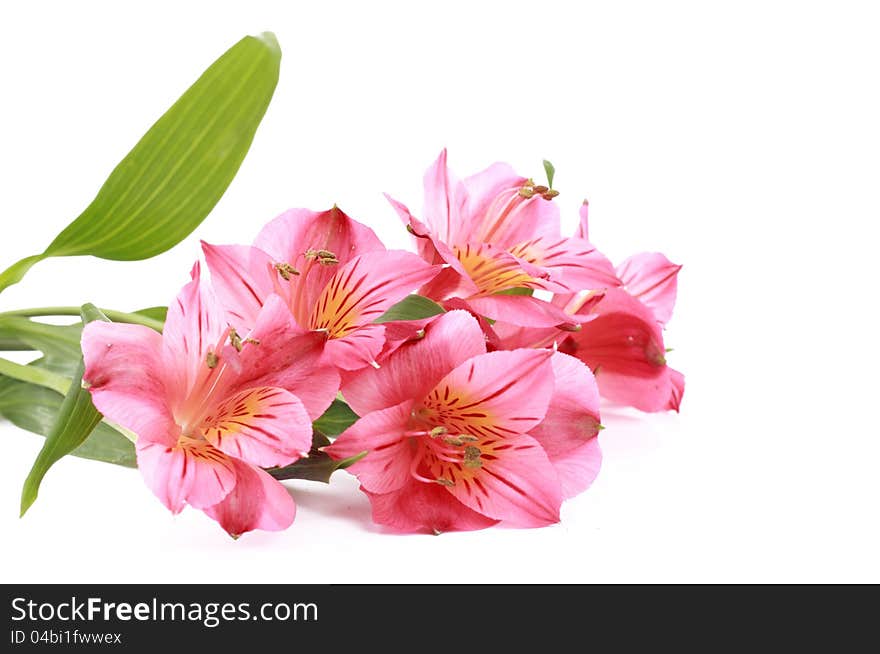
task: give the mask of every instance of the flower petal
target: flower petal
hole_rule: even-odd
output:
[[[435,459],[428,464],[435,478],[447,480],[444,487],[463,504],[487,517],[507,522],[514,526],[537,527],[558,522],[562,496],[558,475],[540,445],[528,435],[516,434],[501,438],[486,438],[467,446],[479,450],[479,456],[470,467]]]
[[[598,447],[599,417],[599,392],[592,374],[587,366],[574,357],[557,352],[550,358],[554,373],[555,389],[544,421],[530,431],[530,435],[541,445],[558,474],[564,498],[571,497],[589,487],[598,472],[601,461],[601,452]]]
[[[177,514],[188,504],[202,509],[222,500],[237,483],[232,459],[205,442],[189,439],[173,447],[157,442],[139,440],[136,444],[138,467],[147,485],[169,510]]]
[[[682,266],[670,262],[662,253],[639,253],[625,260],[617,269],[617,274],[628,292],[650,308],[659,322],[663,324],[669,321],[672,315],[677,293],[677,275]]]
[[[328,211],[316,212],[303,209],[289,210],[266,225],[253,244],[268,253],[276,263],[289,265],[300,273],[291,278],[290,305],[299,323],[305,327],[310,312],[322,291],[338,269],[360,254],[372,251],[384,250],[382,243],[370,228],[354,220],[335,206]],[[324,263],[314,254],[324,251],[333,255],[337,263]]]
[[[663,366],[655,377],[641,377],[618,372],[609,368],[600,368],[596,373],[596,378],[602,397],[612,402],[630,406],[645,412],[679,411],[684,388],[684,378],[681,373],[667,366]]]
[[[163,331],[163,359],[167,377],[166,386],[173,401],[172,408],[176,410],[179,404],[188,397],[197,379],[202,376],[207,353],[218,349],[227,327],[224,315],[211,288],[200,279],[200,267],[198,263],[193,267],[192,281],[185,286],[169,307]]]
[[[519,295],[489,295],[491,296],[472,297],[467,299],[470,306],[481,314],[496,321],[509,323],[513,325],[524,327],[556,327],[575,326],[579,321],[559,308],[548,302],[531,296]]]
[[[361,417],[373,411],[396,405],[406,400],[424,396],[442,377],[466,359],[486,351],[483,335],[476,320],[465,311],[450,311],[435,318],[425,326],[423,338],[402,344],[386,359],[381,360],[379,369],[368,369],[353,375],[347,375],[343,380],[343,394],[353,410]]]
[[[96,321],[85,326],[82,336],[82,347],[85,366],[83,381],[88,386],[95,406],[109,419],[136,433],[140,438],[154,442],[172,444],[176,441],[179,431],[172,418],[168,404],[164,378],[162,346],[162,335],[144,326]]]
[[[599,407],[599,392],[593,375],[586,365],[574,357],[557,352],[550,357],[554,378],[554,391],[544,420],[528,432],[539,442],[552,462],[596,437],[599,431],[600,418]]]
[[[444,426],[453,434],[462,433],[482,437],[505,437],[509,435],[525,433],[540,423],[545,417],[554,387],[550,350],[497,351],[473,357],[458,366],[443,378],[427,395],[421,406],[416,406],[415,415],[431,426]]]
[[[384,251],[370,253],[356,257],[336,272],[325,287],[314,307],[309,322],[309,330],[326,330],[331,339],[344,337],[359,327],[370,323],[411,292],[437,275],[440,267],[427,264],[414,254],[402,251]]]
[[[474,511],[463,504],[440,485],[425,483],[411,478],[405,486],[393,492],[380,494],[364,491],[370,500],[374,522],[387,526],[396,531],[408,533],[419,532],[439,534],[444,532],[480,530],[491,526],[499,522]]]
[[[465,178],[463,183],[467,192],[466,216],[481,219],[489,214],[492,206],[498,196],[503,193],[514,189],[518,190],[527,180],[516,172],[508,163],[496,162],[480,172]],[[463,240],[469,240],[473,235],[473,225]]]
[[[505,250],[486,243],[466,243],[454,248],[455,254],[462,267],[481,295],[487,295],[519,287],[540,287],[539,282],[548,277],[548,273],[525,261],[518,259]]]
[[[259,312],[269,295],[273,293],[285,293],[289,296],[289,281],[280,283],[271,257],[258,248],[238,245],[215,246],[202,242],[202,247],[211,276],[212,283],[219,300],[227,314],[227,321],[242,333],[246,333],[254,327]]]
[[[683,390],[683,377],[667,366],[661,328],[650,309],[622,289],[608,289],[599,302],[591,306],[589,317],[593,318],[584,322],[580,331],[572,334],[568,343],[572,348],[572,353],[587,364],[594,372],[601,396],[609,400],[629,405],[644,411],[654,412],[672,409],[677,410]]]
[[[321,333],[305,332],[295,323],[288,309],[280,297],[273,295],[268,298],[257,319],[257,323],[244,342],[240,354],[229,348],[224,352],[236,369],[236,375],[229,379],[229,393],[257,386],[274,386],[282,388],[296,395],[303,404],[312,420],[320,416],[332,402],[339,388],[340,381],[338,372],[332,367],[323,363],[322,358],[326,342],[326,335]]]
[[[349,371],[357,370],[374,363],[385,345],[385,325],[379,324],[366,324],[358,327],[344,337],[327,340],[325,348],[327,364]]]
[[[411,478],[410,469],[415,451],[406,433],[412,409],[412,400],[391,407],[372,412],[361,418],[345,431],[330,445],[322,449],[332,458],[340,460],[368,451],[365,457],[347,469],[351,474],[356,475],[365,489],[375,493],[385,493],[401,489]]]
[[[597,289],[620,286],[620,282],[610,261],[586,240],[575,238],[562,238],[556,239],[534,238],[517,245],[509,251],[513,255],[545,270],[549,273],[549,277],[543,284],[544,289],[559,292],[576,292],[588,289]]]
[[[220,502],[204,509],[205,514],[217,521],[234,539],[242,534],[257,529],[272,531],[279,531],[287,528],[293,523],[296,513],[296,506],[293,499],[284,486],[263,470],[232,458],[236,476],[236,484],[232,491]]]
[[[447,165],[447,152],[445,148],[434,163],[429,168],[424,175],[425,204],[423,212],[427,224],[432,233],[441,241],[448,244],[457,243],[461,235],[462,228],[466,228],[462,218],[463,208],[467,198],[464,187],[449,171]]]
[[[356,256],[371,251],[384,249],[381,241],[369,227],[351,218],[336,206],[327,211],[317,212],[305,209],[290,209],[267,224],[261,231],[255,240],[254,245],[266,252],[278,262],[289,263],[295,267],[305,261],[305,253],[309,250],[325,250],[333,252],[342,266]]]
[[[221,451],[246,462],[263,467],[288,466],[309,451],[312,441],[312,427],[310,418],[301,401],[293,394],[281,388],[273,387],[260,387],[242,391],[228,398],[212,411],[200,427],[208,442]]]
[[[452,248],[437,238],[426,225],[414,217],[406,206],[386,194],[386,198],[398,214],[413,235],[419,255],[423,260],[431,264],[445,264],[449,266],[437,275],[435,279],[421,289],[420,294],[433,299],[441,300],[456,294],[470,295],[477,292],[477,288],[471,280]]]
[[[568,452],[551,461],[558,475],[562,492],[563,498],[568,499],[580,494],[592,485],[599,473],[602,461],[602,456],[599,438],[593,438],[574,450]]]
[[[559,208],[555,203],[537,194],[527,198],[519,193],[527,181],[523,179],[513,187],[500,191],[487,205],[484,201],[470,202],[471,210],[481,212],[470,219],[475,227],[469,233],[474,242],[490,243],[503,249],[507,249],[532,238],[539,237],[557,239],[561,236]]]
[[[589,240],[589,227],[588,223],[589,203],[585,198],[579,210],[579,224],[574,235],[585,240]]]

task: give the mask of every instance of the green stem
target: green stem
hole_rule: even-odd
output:
[[[0,318],[7,316],[33,317],[50,316],[73,316],[80,317],[81,306],[55,306],[16,310],[0,313]],[[164,325],[162,322],[136,313],[129,313],[104,309],[99,310],[112,321],[143,325],[162,333]]]
[[[47,370],[41,368],[19,364],[0,358],[0,375],[48,388],[62,395],[66,395],[71,383],[70,379]]]

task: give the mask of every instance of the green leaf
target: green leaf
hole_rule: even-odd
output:
[[[0,415],[18,427],[36,434],[47,436],[55,425],[64,399],[62,395],[43,387],[3,377],[0,381]],[[74,456],[130,467],[136,467],[135,445],[116,430],[105,423],[100,423],[87,439],[70,454]]]
[[[26,257],[18,261],[0,274],[0,292],[9,286],[13,285],[21,281],[30,268],[38,262],[46,258],[46,254],[39,254]]]
[[[111,260],[137,260],[149,258],[170,249],[193,231],[215,206],[236,174],[249,148],[258,126],[271,100],[279,75],[281,51],[273,34],[265,33],[257,37],[245,37],[218,59],[203,74],[152,127],[113,171],[92,202],[75,221],[62,231],[42,254],[23,259],[0,275],[0,291],[19,281],[35,262],[51,256],[91,255]]]
[[[329,483],[330,478],[335,471],[347,468],[366,456],[366,450],[352,457],[339,461],[334,460],[318,449],[330,444],[329,438],[316,429],[313,436],[313,444],[308,456],[299,460],[288,466],[281,468],[275,468],[267,470],[277,480],[294,479],[301,479]]]
[[[71,358],[77,359],[81,356],[80,347],[81,324],[71,325],[51,325],[33,321],[27,318],[14,316],[0,317],[0,338],[17,339],[24,347],[21,349],[38,350],[50,357]]]
[[[547,177],[548,183],[548,187],[552,189],[555,173],[555,168],[551,162],[547,160],[543,160],[543,166]]]
[[[164,323],[166,320],[168,308],[165,306],[159,306],[143,309],[135,312],[135,313],[159,322]]]
[[[441,306],[429,299],[419,295],[413,294],[393,306],[381,316],[374,321],[377,323],[382,323],[401,320],[416,320],[431,317],[445,312]]]
[[[523,296],[533,296],[533,289],[522,287],[516,287],[496,292],[495,295]]]
[[[314,428],[323,434],[329,436],[337,436],[359,419],[357,415],[343,400],[335,399],[327,411],[313,423]]]
[[[36,499],[42,479],[54,463],[83,444],[101,420],[102,416],[93,405],[90,393],[81,386],[84,367],[81,359],[71,385],[62,403],[52,428],[46,437],[46,441],[36,459],[23,487],[21,501],[21,515],[23,516]],[[109,321],[95,306],[88,304],[82,307],[82,320],[83,324],[97,320]]]

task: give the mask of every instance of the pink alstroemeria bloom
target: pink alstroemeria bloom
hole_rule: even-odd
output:
[[[338,460],[368,450],[366,457],[347,469],[358,477],[373,506],[373,520],[401,532],[481,529],[502,521],[513,526],[534,527],[558,523],[561,501],[586,489],[598,473],[601,456],[596,436],[599,428],[598,393],[589,369],[575,358],[548,350],[519,350],[487,353],[484,336],[475,318],[465,311],[453,310],[428,322],[419,336],[395,348],[377,370],[367,369],[343,381],[343,393],[360,419],[324,450]]]
[[[678,411],[684,390],[684,376],[667,365],[661,325],[650,307],[623,289],[608,289],[599,296],[571,299],[567,308],[583,321],[578,332],[570,334],[567,340],[560,346],[560,350],[572,354],[583,361],[593,370],[602,398],[649,412],[672,410]]]
[[[583,289],[597,289],[620,285],[611,263],[582,236],[562,237],[559,212],[552,200],[558,193],[516,174],[508,164],[496,163],[480,173],[460,181],[447,169],[445,149],[425,175],[424,223],[415,218],[403,204],[388,198],[415,237],[420,255],[430,263],[446,263],[449,267],[419,292],[441,303],[451,298],[460,298],[481,315],[523,327],[551,327],[568,323],[568,317],[552,304],[530,296],[503,294],[512,289],[532,289],[571,294]]]
[[[240,336],[230,328],[210,289],[200,281],[198,264],[193,271],[193,278],[169,307],[163,335],[139,325],[92,322],[83,330],[82,345],[86,368],[84,378],[95,404],[106,417],[135,433],[138,466],[146,483],[167,508],[177,514],[188,504],[205,512],[234,537],[253,529],[282,530],[294,521],[296,507],[287,490],[261,468],[289,465],[309,450],[312,442],[312,420],[322,414],[335,395],[340,381],[335,370],[318,366],[325,340],[317,334],[303,334],[293,322],[287,307],[279,297],[269,297],[256,317],[252,330]]]
[[[372,231],[335,207],[328,211],[316,212],[303,209],[289,210],[269,223],[259,234],[253,247],[202,245],[219,299],[228,310],[230,324],[245,331],[253,325],[262,306],[270,296],[277,295],[283,298],[302,330],[324,332],[328,339],[325,352],[330,363],[343,369],[357,369],[374,362],[384,343],[384,326],[372,322],[411,292],[435,277],[441,267],[426,263],[410,252],[387,250]]]

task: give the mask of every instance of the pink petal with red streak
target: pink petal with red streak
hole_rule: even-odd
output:
[[[386,493],[400,489],[411,479],[410,468],[413,460],[414,450],[407,433],[413,401],[406,401],[398,405],[372,412],[361,418],[345,431],[330,445],[322,449],[332,458],[342,460],[366,451],[367,455],[347,469],[351,474],[356,475],[365,489],[375,493]]]
[[[397,532],[410,533],[419,532],[436,534],[445,532],[481,530],[494,525],[499,522],[476,512],[464,505],[439,484],[430,484],[410,479],[405,486],[394,492],[381,494],[373,493],[363,489],[371,503],[374,522],[384,525]]]
[[[300,399],[284,389],[275,387],[259,387],[239,392],[226,399],[206,417],[201,427],[208,442],[224,453],[249,463],[263,467],[281,467],[293,462],[309,451],[312,441],[312,422]]]
[[[448,372],[466,359],[486,351],[483,335],[476,320],[465,311],[452,311],[436,317],[424,327],[424,337],[401,345],[386,359],[381,360],[379,370],[367,369],[358,374],[344,378],[342,392],[351,407],[359,416],[423,396]]]
[[[236,538],[242,534],[257,529],[272,531],[284,530],[292,524],[296,514],[296,505],[285,487],[263,470],[240,461],[233,459],[236,477],[235,487],[222,501],[203,510],[207,515],[215,520],[232,536]]]

